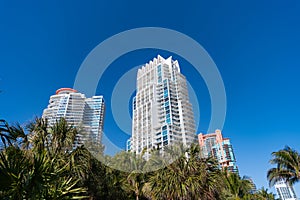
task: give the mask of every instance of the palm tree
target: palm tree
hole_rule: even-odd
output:
[[[50,140],[50,136],[48,123],[46,119],[40,118],[36,118],[33,122],[29,123],[26,127],[28,131],[29,142],[31,143],[33,152],[34,151],[42,151],[46,149],[47,150],[47,154],[50,156],[51,151],[50,150],[50,143],[49,145]]]
[[[268,189],[266,189],[263,187],[255,194],[257,198],[257,199],[262,200],[275,200],[275,195],[271,192],[268,191]]]
[[[146,162],[146,161],[143,157],[145,152],[144,150],[141,154],[137,155],[135,153],[123,151],[115,155],[111,160],[111,164],[115,169],[122,170],[123,172],[120,177],[123,190],[128,192],[130,195],[130,193],[134,193],[136,200],[138,200],[143,194],[143,188],[146,182],[147,178],[147,173],[146,175],[144,169]]]
[[[147,181],[147,175],[141,171],[137,170],[135,170],[131,172],[123,179],[123,187],[125,190],[126,191],[130,191],[134,192],[136,199],[137,200],[139,200],[140,196],[142,196],[144,185],[145,185]]]
[[[239,200],[243,198],[246,198],[250,193],[251,188],[251,184],[250,181],[242,179],[241,179],[239,175],[235,173],[231,173],[226,171],[224,172],[224,176],[226,187],[225,195],[226,193],[226,199]]]
[[[12,146],[0,152],[0,199],[60,199],[80,198],[78,199],[86,198],[85,193],[86,192],[85,188],[79,187],[77,185],[79,179],[72,178],[68,173],[66,166],[60,165],[56,158],[49,158],[45,151],[41,152],[33,152],[29,153]]]
[[[10,128],[10,127],[6,121],[4,120],[0,120],[0,137],[2,144],[4,147],[5,149],[8,146],[12,145],[12,143],[14,140],[13,136],[9,133],[11,133]]]
[[[3,199],[8,199],[9,196],[12,199],[23,199],[23,183],[24,183],[22,174],[27,174],[28,171],[27,168],[29,164],[28,160],[25,158],[24,154],[21,150],[16,148],[17,147],[10,146],[0,152],[0,198]]]
[[[67,150],[71,150],[74,144],[76,136],[78,133],[76,128],[69,124],[67,122],[64,118],[62,118],[56,122],[50,129],[51,138],[52,148],[54,148],[54,153],[62,152],[66,152]]]
[[[66,161],[67,159],[68,161],[67,166],[68,164],[68,168],[74,175],[74,177],[79,177],[81,181],[81,182],[85,182],[88,178],[89,175],[91,171],[91,162],[92,156],[88,150],[83,146],[79,146],[70,153],[63,154],[62,156],[64,156]]]
[[[271,186],[272,186],[276,183],[275,182],[281,179],[283,179],[287,181],[290,185],[292,185],[300,180],[300,154],[296,151],[287,146],[283,149],[272,153],[273,158],[270,161],[271,164],[276,164],[277,166],[276,167],[269,170],[267,174],[267,177]]]
[[[204,159],[200,158],[199,150],[199,146],[192,146],[189,150],[182,145],[180,145],[170,150],[175,152],[175,155],[171,153],[171,157],[177,158],[173,163],[157,171],[150,177],[149,182],[149,186],[151,189],[153,199],[179,199],[183,200],[188,199],[208,199],[212,200],[214,199],[218,199],[221,192],[220,186],[222,185],[220,173],[217,163],[212,159]],[[176,154],[177,153],[181,152],[181,154]]]
[[[27,127],[29,134],[28,138],[23,129],[20,125],[14,126],[9,126],[5,124],[6,129],[12,139],[11,145],[0,152],[0,199],[68,199],[75,198],[79,199],[86,198],[86,190],[80,183],[88,172],[89,153],[82,147],[70,152],[65,150],[71,149],[75,138],[76,130],[67,124],[65,120],[60,120],[52,127],[48,127],[47,122],[42,119],[37,119]],[[20,141],[22,149],[20,147],[18,138],[24,138]]]
[[[23,149],[29,149],[30,143],[28,136],[25,131],[23,127],[18,123],[14,124],[16,125],[10,126],[9,127],[9,132],[11,136],[13,139],[15,146],[17,146]]]

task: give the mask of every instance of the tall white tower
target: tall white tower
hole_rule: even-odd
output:
[[[132,136],[127,142],[127,149],[138,154],[142,152],[145,149],[163,149],[167,145],[171,145],[175,143],[182,143],[185,145],[189,145],[197,141],[195,130],[195,126],[194,117],[191,104],[189,100],[187,85],[185,76],[181,74],[178,61],[172,60],[172,56],[166,59],[158,55],[158,56],[138,70],[137,77],[137,86],[136,95],[133,100]]]
[[[275,188],[278,195],[280,199],[281,200],[297,200],[297,198],[294,190],[293,187],[288,184],[285,180],[281,179],[275,183]]]
[[[48,124],[51,126],[52,125],[61,118],[65,118],[68,123],[73,126],[79,128],[79,134],[76,140],[76,145],[82,144],[86,141],[91,141],[100,144],[101,142],[103,127],[104,113],[105,109],[103,96],[94,96],[90,98],[86,98],[84,94],[82,94],[75,90],[70,88],[62,88],[57,90],[55,95],[52,95],[50,98],[48,107],[44,111],[42,117],[48,120]]]

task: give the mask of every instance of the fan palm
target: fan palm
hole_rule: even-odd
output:
[[[76,136],[78,133],[76,128],[67,123],[67,121],[63,118],[59,119],[54,125],[50,127],[51,142],[51,146],[53,149],[54,154],[56,154],[60,152],[64,152],[72,150],[72,148],[74,145],[75,140]]]
[[[50,139],[49,127],[46,119],[40,118],[36,118],[34,122],[29,123],[26,127],[29,133],[28,132],[29,142],[31,143],[33,151],[42,151],[46,149],[47,150],[47,154],[50,156],[51,153],[50,148],[50,143],[49,139]]]
[[[15,126],[10,126],[2,120],[1,133],[5,132],[5,136],[2,137],[6,143],[4,144],[6,148],[0,152],[0,199],[60,199],[85,198],[86,189],[79,186],[83,179],[87,177],[83,175],[88,174],[90,157],[88,151],[83,147],[78,148],[73,150],[73,143],[77,132],[74,128],[68,125],[64,119],[59,120],[53,127],[49,127],[46,120],[42,119],[37,119],[32,123],[27,126],[28,136],[19,124]],[[66,151],[71,149],[74,151]]]
[[[175,148],[175,152],[181,152],[181,155],[177,154],[173,154],[173,158],[177,158],[173,163],[161,169],[154,173],[154,175],[150,177],[149,182],[149,186],[152,192],[152,197],[155,199],[211,199],[209,200],[217,199],[220,192],[220,182],[219,170],[217,164],[213,160],[201,159],[199,156],[199,146],[194,146],[189,149],[186,149],[181,145]]]
[[[65,198],[60,199],[64,199],[77,196],[78,198],[85,197],[81,194],[86,191],[82,188],[75,187],[76,179],[72,183],[70,179],[65,176],[65,168],[61,166],[56,166],[56,160],[49,160],[46,156],[45,152],[41,152],[38,154],[29,154],[15,147],[10,147],[0,153],[0,198],[3,199],[56,199],[64,194]],[[61,187],[57,187],[57,183],[62,183]],[[66,178],[69,182],[64,182]]]
[[[8,146],[12,145],[12,143],[15,139],[11,134],[10,127],[6,121],[4,120],[0,120],[0,137],[2,144],[4,147],[5,149]]]

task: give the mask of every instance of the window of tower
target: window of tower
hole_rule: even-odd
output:
[[[162,135],[165,136],[167,135],[167,130],[163,130]]]
[[[171,124],[171,122],[170,118],[167,118],[166,121],[167,124]]]
[[[164,98],[168,97],[168,90],[166,88],[164,91]]]
[[[158,78],[158,83],[161,83],[162,81],[161,67],[161,66],[160,64],[157,68]]]

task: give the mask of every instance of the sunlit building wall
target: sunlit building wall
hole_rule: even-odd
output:
[[[76,145],[82,144],[88,140],[94,143],[101,143],[102,133],[103,130],[104,114],[105,109],[103,96],[94,96],[90,98],[86,98],[85,95],[73,89],[69,88],[62,88],[57,90],[55,95],[51,95],[48,106],[44,111],[42,117],[47,120],[49,125],[51,126],[57,121],[61,118],[65,118],[68,123],[74,127],[78,128],[79,132],[76,139]]]
[[[297,198],[294,190],[293,187],[288,184],[285,180],[281,179],[280,180],[276,182],[274,186],[275,186],[275,188],[280,200],[297,200]]]
[[[127,150],[133,151],[139,154],[145,149],[159,149],[163,150],[165,146],[174,144],[175,143],[182,143],[186,146],[198,141],[195,132],[195,126],[193,110],[189,98],[186,80],[185,76],[180,73],[180,69],[178,61],[174,61],[171,56],[168,59],[158,56],[138,70],[137,77],[137,84],[136,95],[133,100],[132,136],[127,142]]]
[[[201,150],[202,156],[207,157],[214,157],[218,162],[221,168],[225,169],[225,168],[229,171],[233,172],[238,173],[238,169],[236,165],[236,160],[232,146],[229,139],[227,138],[223,138],[222,134],[220,130],[216,130],[215,133],[205,134],[200,133],[198,136],[199,142],[199,143]]]

